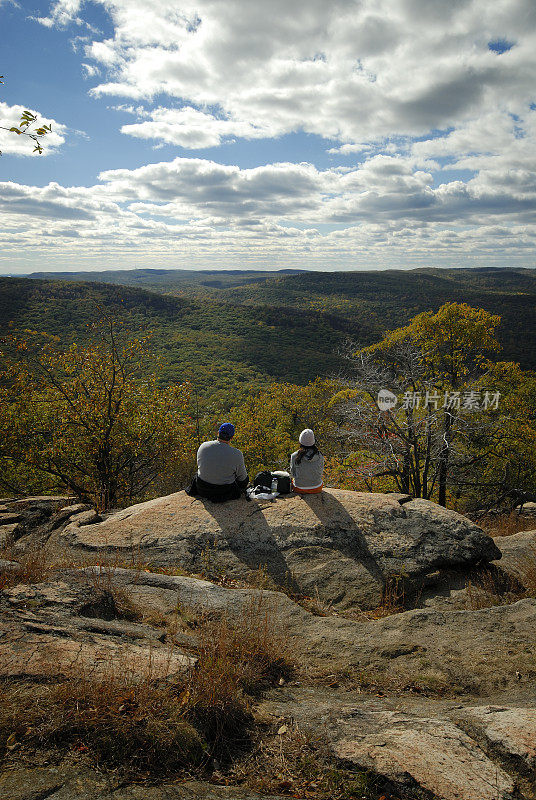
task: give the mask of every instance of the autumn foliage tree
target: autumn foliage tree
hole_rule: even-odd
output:
[[[456,471],[453,478],[457,491],[473,509],[488,510],[493,507],[513,507],[525,497],[533,498],[536,494],[536,372],[521,370],[518,364],[511,362],[497,362],[490,365],[480,381],[480,387],[500,395],[499,413],[480,420],[481,424],[474,426],[473,436],[467,441],[464,463]]]
[[[495,411],[491,396],[483,399],[474,386],[487,371],[490,356],[500,348],[494,334],[501,318],[465,304],[446,303],[435,314],[428,312],[417,315],[409,324],[386,335],[382,341],[368,348],[349,352],[352,373],[338,399],[345,412],[348,437],[363,454],[368,453],[364,472],[372,476],[390,476],[400,490],[418,497],[436,497],[440,505],[446,505],[449,480],[458,458],[466,458],[466,441],[473,437],[475,425],[482,427],[482,415],[473,416],[479,402],[484,399],[485,411]],[[382,410],[378,405],[378,393],[386,389],[395,396],[395,405]]]
[[[283,383],[275,383],[264,389],[251,393],[246,400],[233,408],[229,415],[236,427],[236,435],[232,443],[243,451],[246,463],[251,476],[262,469],[288,469],[290,454],[297,449],[299,433],[308,426],[314,430],[321,449],[332,450],[332,446],[335,422],[330,409],[331,400],[336,391],[336,385],[332,380],[318,379],[305,386]]]
[[[155,374],[147,371],[148,338],[128,338],[114,321],[104,319],[93,327],[91,341],[83,345],[73,343],[65,347],[54,337],[29,332],[23,336],[13,336],[4,343],[4,366],[0,383],[2,397],[0,420],[4,435],[0,449],[1,481],[8,491],[23,492],[36,487],[63,487],[83,498],[91,498],[101,510],[142,497],[156,484],[182,488],[190,473],[195,452],[194,427],[190,413],[190,388],[188,384],[159,388]]]

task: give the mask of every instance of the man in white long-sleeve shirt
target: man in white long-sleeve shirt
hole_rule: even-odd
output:
[[[204,442],[197,451],[197,461],[198,471],[196,479],[197,494],[215,502],[222,502],[233,499],[238,499],[247,486],[249,481],[243,455],[241,451],[231,446],[230,442],[235,432],[234,426],[230,423],[225,423],[220,426],[216,440]]]

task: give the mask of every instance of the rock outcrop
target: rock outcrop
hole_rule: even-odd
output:
[[[197,637],[195,624],[181,630],[166,623],[182,615],[194,621],[212,614],[239,621],[253,608],[260,608],[308,679],[343,676],[354,681],[354,691],[300,687],[301,682],[275,690],[261,705],[261,713],[274,716],[274,736],[284,718],[291,736],[294,724],[323,738],[340,767],[370,771],[398,796],[437,798],[444,800],[510,800],[533,795],[518,792],[519,781],[534,781],[536,712],[533,708],[449,704],[419,698],[419,708],[398,708],[385,696],[387,684],[396,699],[409,690],[448,693],[531,686],[536,648],[536,600],[527,599],[511,605],[466,612],[408,611],[378,620],[357,621],[336,616],[314,616],[281,592],[228,588],[192,577],[93,566],[80,569],[60,569],[54,579],[31,585],[19,584],[1,592],[0,605],[3,627],[0,637],[1,674],[41,681],[126,667],[142,676],[149,665],[153,677],[173,675],[192,665]],[[136,786],[110,791],[96,774],[47,768],[0,774],[0,796],[25,800],[36,797],[115,800],[138,797]],[[139,789],[140,798],[238,798],[253,800],[254,794],[197,784],[189,795],[187,786],[178,791],[166,786]],[[371,697],[359,684],[364,680],[376,684],[378,697]]]
[[[178,785],[170,783],[158,786],[144,785],[124,786],[122,781],[115,781],[120,785],[116,788],[113,780],[92,769],[83,769],[79,767],[59,767],[49,766],[34,769],[28,768],[13,769],[0,774],[0,798],[7,800],[288,800],[288,796],[259,794],[239,787],[219,786],[200,781],[188,781]]]
[[[311,675],[352,674],[359,683],[376,685],[383,690],[452,693],[483,692],[531,684],[536,652],[536,599],[525,599],[514,604],[471,611],[412,610],[375,620],[358,621],[335,616],[315,616],[280,592],[225,588],[205,580],[133,570],[88,567],[81,570],[63,570],[59,580],[32,586],[20,585],[4,593],[0,608],[7,632],[0,640],[0,649],[5,659],[37,674],[41,670],[58,668],[82,642],[81,653],[100,647],[117,647],[117,654],[134,644],[166,658],[170,648],[159,641],[160,631],[140,621],[131,621],[106,602],[106,592],[112,589],[128,599],[147,616],[172,620],[180,608],[197,615],[223,615],[230,620],[241,620],[258,600],[285,642],[293,659],[305,666]],[[190,651],[196,647],[192,630],[183,630],[173,643],[180,651],[183,644]],[[57,649],[55,659],[44,659],[45,645]],[[66,654],[62,662],[62,647]]]
[[[323,730],[332,753],[344,765],[369,771],[384,781],[384,786],[398,797],[427,798],[446,800],[511,800],[533,796],[535,772],[530,760],[533,744],[534,708],[474,706],[461,710],[447,706],[419,701],[406,703],[407,709],[393,708],[394,702],[381,698],[362,698],[358,704],[350,705],[342,693],[329,693],[324,689],[286,687],[263,700],[257,712],[265,722],[271,718],[280,726],[285,721],[290,733],[292,729],[317,733]]]
[[[365,711],[359,708],[344,710],[329,726],[331,743],[334,753],[340,760],[381,775],[401,790],[424,789],[440,800],[464,800],[469,797],[481,800],[512,800],[514,793],[514,781],[504,770],[489,759],[473,740],[451,722],[435,718],[424,718],[395,711]]]
[[[120,669],[131,675],[167,676],[175,674],[194,664],[195,659],[179,650],[174,642],[165,643],[161,640],[162,632],[132,620],[135,615],[130,607],[122,609],[115,599],[110,586],[106,581],[99,583],[98,576],[67,570],[63,579],[32,585],[19,584],[2,592],[0,598],[0,613],[2,617],[2,631],[0,635],[0,675],[50,680],[59,677],[80,676]]]
[[[471,735],[483,741],[483,745],[503,758],[514,762],[518,769],[533,777],[536,772],[536,710],[532,708],[527,708],[496,706],[477,706],[464,709],[457,714],[457,720]]]
[[[133,676],[169,677],[193,668],[206,621],[221,616],[231,625],[259,612],[298,669],[295,679],[275,685],[257,703],[254,714],[265,742],[305,734],[320,742],[340,769],[370,773],[386,795],[433,800],[532,800],[536,795],[536,709],[532,690],[536,659],[536,599],[530,597],[508,604],[468,610],[459,599],[469,570],[500,558],[489,568],[522,581],[520,565],[536,562],[536,531],[492,540],[467,519],[428,502],[393,494],[366,494],[329,490],[319,497],[288,497],[269,503],[240,501],[220,506],[193,500],[182,492],[119,512],[98,523],[93,509],[64,501],[9,504],[0,511],[15,527],[14,544],[0,564],[5,581],[0,592],[0,678],[48,685],[64,678],[122,670]],[[202,782],[152,785],[118,784],[72,753],[61,763],[44,755],[42,764],[16,763],[16,751],[0,774],[0,800],[135,800],[261,800],[246,788],[217,786]],[[441,602],[410,610],[379,618],[357,610],[376,607],[390,581],[402,581],[409,590],[424,584],[431,598],[443,591]],[[198,575],[252,580],[260,568],[271,580],[272,587],[287,587],[299,595],[318,595],[334,608],[323,616],[311,613],[284,592],[248,588],[242,583],[201,579]],[[56,567],[48,563],[42,575],[25,566],[25,551],[46,546],[47,556],[58,556]],[[137,568],[117,568],[113,563],[137,563]],[[78,568],[60,566],[64,557]],[[183,570],[193,574],[163,574]]]
[[[397,494],[358,493],[339,490],[328,490],[319,495],[281,497],[275,502],[239,500],[221,505],[194,499],[181,492],[131,507],[110,516],[100,524],[79,524],[75,519],[52,539],[60,546],[81,553],[103,556],[107,552],[124,555],[160,567],[180,567],[189,572],[213,575],[224,573],[230,577],[250,580],[258,570],[264,570],[273,587],[283,586],[297,594],[316,596],[338,609],[372,609],[380,604],[385,587],[392,581],[403,583],[406,592],[419,589],[430,574],[446,568],[466,569],[475,564],[500,558],[500,552],[489,537],[477,526],[464,517],[428,501]]]

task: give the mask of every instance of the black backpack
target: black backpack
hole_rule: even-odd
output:
[[[277,485],[275,489],[279,494],[288,494],[291,490],[291,479],[288,473],[280,472],[271,472],[266,470],[258,473],[253,480],[253,485],[255,489],[261,490],[271,494],[272,490],[272,483],[275,479]]]
[[[260,471],[255,477],[253,481],[253,487],[256,489],[262,490],[270,494],[272,490],[272,473],[269,471]]]

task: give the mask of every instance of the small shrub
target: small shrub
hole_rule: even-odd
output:
[[[265,596],[261,593],[250,594],[249,600],[239,619],[233,623],[222,617],[215,620],[208,620],[201,624],[198,630],[199,644],[199,666],[208,668],[224,663],[229,664],[235,679],[245,692],[255,694],[281,678],[289,678],[293,670],[288,658],[288,650],[282,637],[278,635],[273,612]]]

